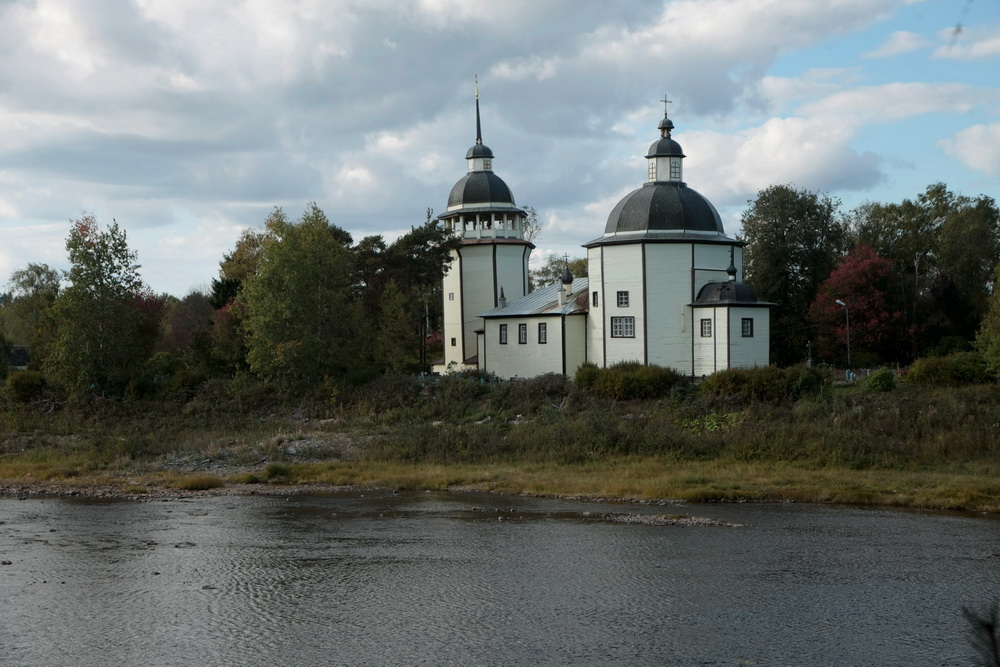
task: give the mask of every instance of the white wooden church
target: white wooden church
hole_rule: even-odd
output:
[[[526,213],[517,207],[509,187],[493,170],[494,153],[482,142],[478,95],[476,99],[476,142],[467,152],[468,171],[451,189],[446,212],[438,218],[462,239],[443,282],[444,308],[444,362],[435,369],[441,372],[477,368],[502,378],[529,377],[551,372],[573,376],[586,361],[603,367],[627,360],[669,367],[696,378],[727,368],[762,366],[769,364],[770,303],[759,302],[751,289],[742,282],[743,243],[727,236],[715,206],[683,181],[683,151],[671,135],[674,125],[665,113],[659,124],[660,138],[652,143],[646,156],[648,181],[625,197],[611,210],[603,234],[586,244],[589,277],[575,278],[565,271],[561,282],[528,293],[529,255],[535,246],[523,236]]]

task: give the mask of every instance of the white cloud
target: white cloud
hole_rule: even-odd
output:
[[[1000,174],[1000,122],[995,123],[974,125],[959,132],[951,139],[942,140],[940,144],[946,153],[954,157],[972,169],[991,175]]]
[[[933,83],[892,83],[883,85],[858,87],[838,92],[803,106],[801,110],[802,114],[851,119],[855,122],[862,120],[866,122],[886,122],[925,113],[945,111],[955,113],[967,112],[978,102],[982,92],[969,85],[958,83],[937,84]]]
[[[877,48],[864,54],[863,57],[873,59],[888,58],[897,56],[927,47],[931,44],[930,40],[923,36],[916,33],[905,31],[895,31],[889,35],[887,39]]]

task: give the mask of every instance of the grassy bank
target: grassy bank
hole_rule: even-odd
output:
[[[858,386],[815,385],[779,400],[678,386],[659,398],[617,400],[592,393],[559,378],[549,377],[491,387],[475,380],[446,378],[435,386],[421,387],[410,378],[386,378],[358,389],[329,387],[291,394],[253,383],[213,383],[190,395],[149,402],[94,403],[82,406],[6,402],[0,415],[0,480],[9,487],[43,483],[48,485],[195,488],[252,483],[269,486],[302,484],[371,485],[403,488],[472,488],[507,493],[701,501],[780,501],[827,502],[1000,512],[1000,390],[994,384],[940,390],[902,384],[886,392]]]

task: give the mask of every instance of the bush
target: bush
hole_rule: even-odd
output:
[[[621,362],[606,368],[599,368],[588,364],[581,367],[576,376],[577,386],[597,396],[619,400],[649,399],[668,396],[673,388],[687,381],[687,377],[672,369],[654,365],[645,365],[638,362]]]
[[[911,365],[906,377],[909,381],[922,386],[953,387],[974,384],[984,384],[992,382],[992,378],[987,368],[986,362],[978,352],[961,352],[942,357],[925,357],[917,360]]]
[[[355,389],[344,392],[342,398],[348,403],[355,405],[363,405],[373,410],[381,412],[412,406],[416,401],[421,390],[420,384],[415,376],[399,374],[381,376]]]
[[[32,371],[15,371],[7,379],[5,385],[5,394],[11,401],[26,403],[42,397],[47,385],[45,378],[39,373]]]
[[[798,365],[785,369],[785,374],[789,382],[789,390],[791,398],[798,399],[810,395],[819,394],[824,386],[830,379],[832,375],[829,369],[813,366]]]
[[[860,384],[866,390],[878,392],[887,392],[892,391],[895,387],[895,375],[890,369],[884,368],[880,368],[872,373],[861,381]]]
[[[793,382],[789,374],[773,366],[750,368],[737,368],[719,371],[705,378],[700,385],[702,391],[714,396],[732,398],[745,401],[779,402],[788,398],[792,395]],[[801,381],[801,370],[795,382]]]
[[[546,406],[558,406],[568,394],[571,386],[570,382],[566,376],[554,373],[548,373],[530,379],[506,382],[496,387],[493,393],[493,403],[500,410],[513,414],[531,414]]]

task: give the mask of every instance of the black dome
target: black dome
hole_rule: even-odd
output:
[[[665,182],[649,183],[625,196],[614,208],[608,218],[605,234],[639,231],[692,231],[724,233],[720,216],[712,204],[703,196],[683,183]]]
[[[664,137],[652,143],[646,156],[647,158],[672,156],[681,157],[686,157],[683,153],[680,145],[675,141],[668,137]]]
[[[493,158],[494,154],[490,148],[480,143],[478,143],[471,146],[467,152],[466,159],[479,158]]]
[[[758,299],[750,287],[734,280],[718,282],[712,282],[705,285],[701,288],[695,301],[696,304],[705,304],[725,302],[756,303]]]
[[[503,180],[491,171],[476,171],[467,173],[463,178],[458,181],[452,189],[448,199],[448,207],[479,204],[500,203],[515,204],[513,197],[509,188]]]

